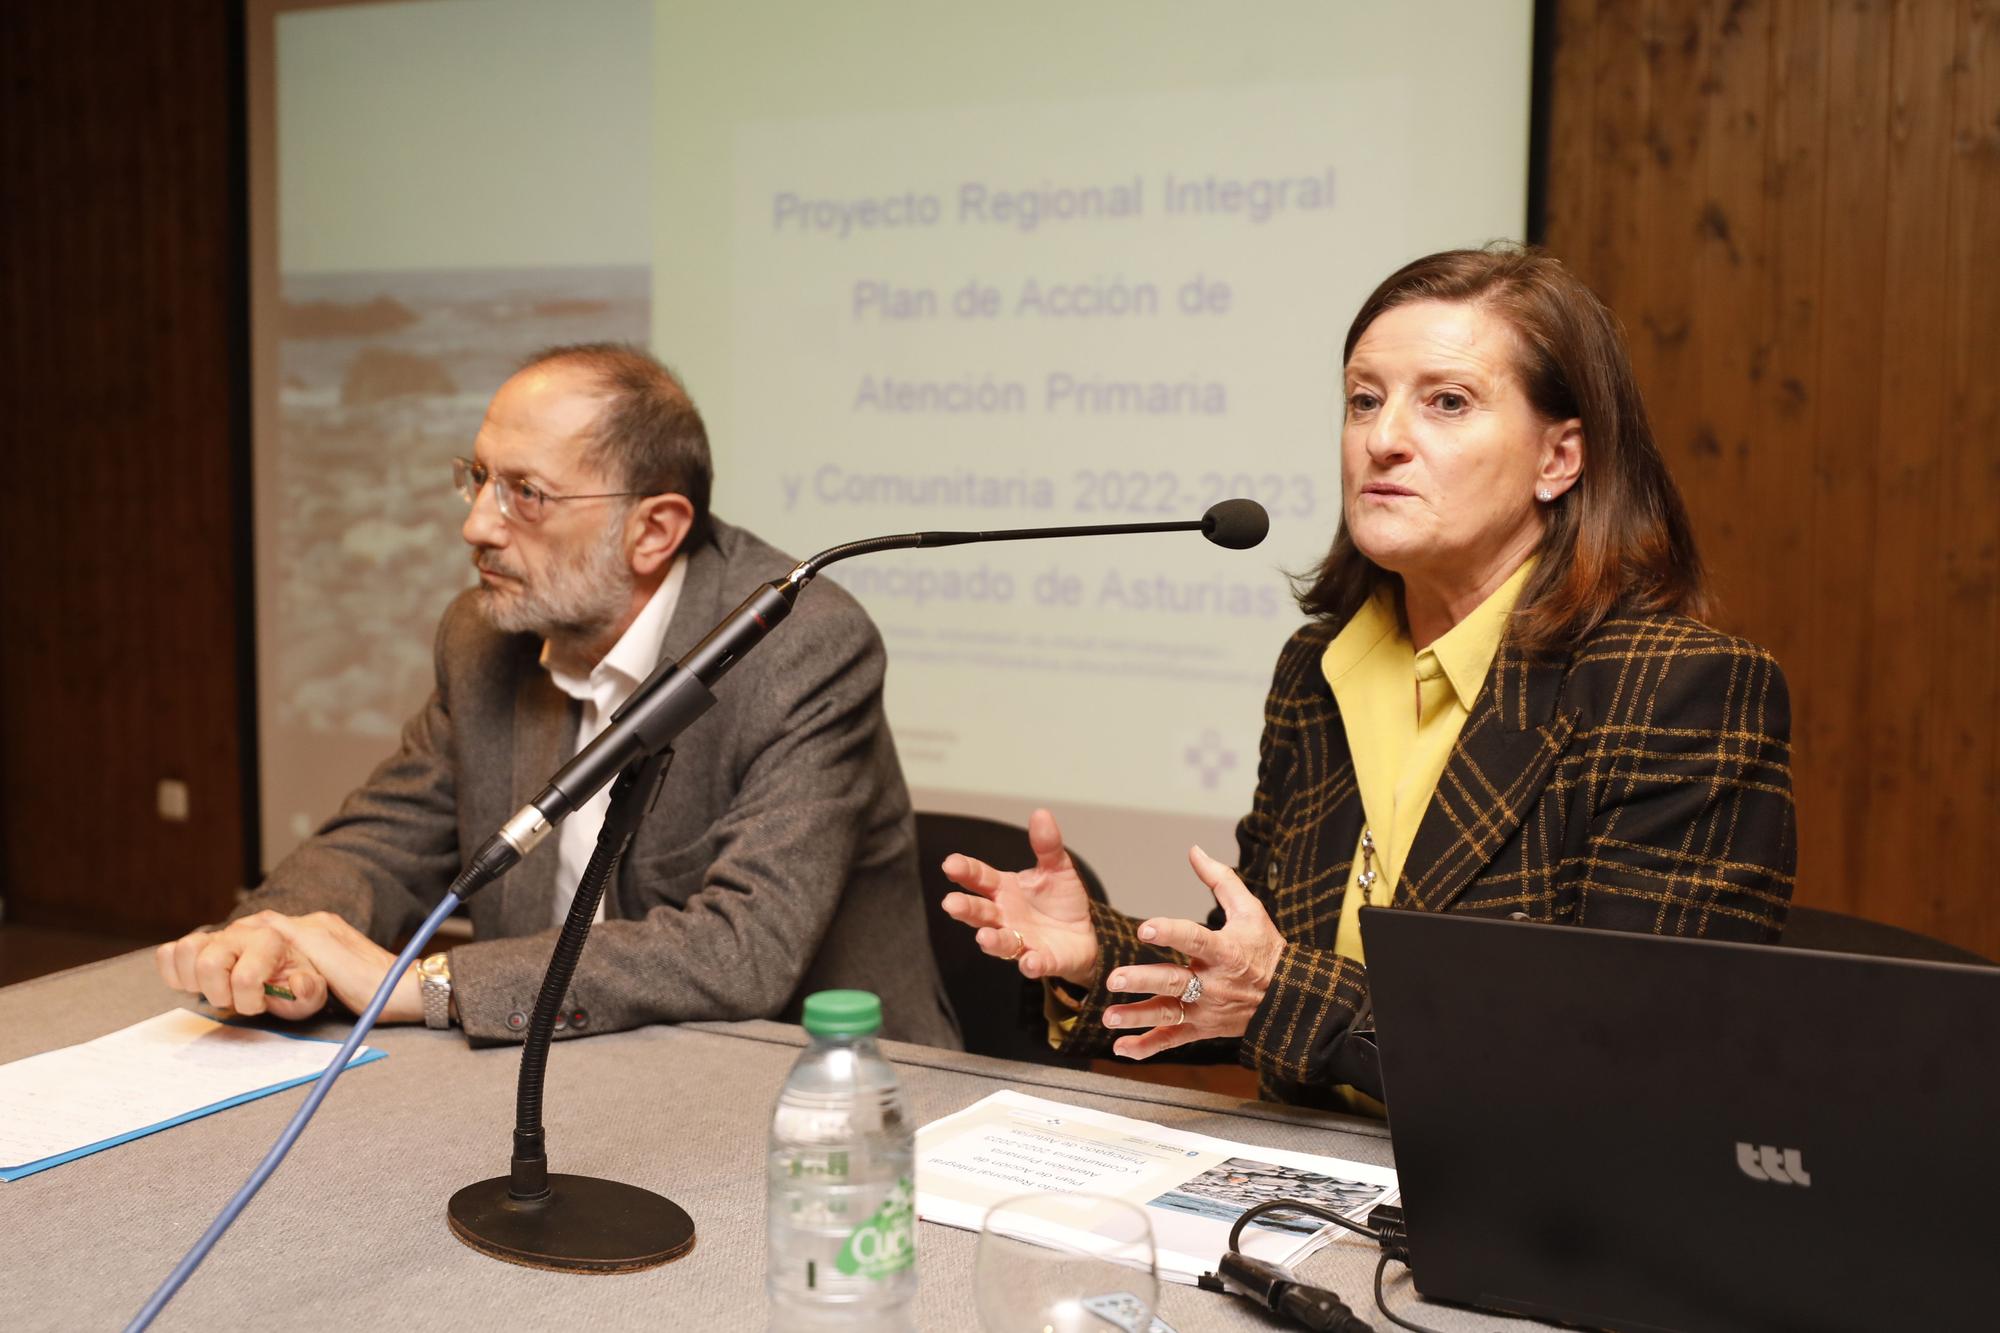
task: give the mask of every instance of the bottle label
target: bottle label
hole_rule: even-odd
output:
[[[910,1267],[914,1260],[914,1220],[912,1180],[906,1176],[901,1179],[873,1215],[850,1234],[836,1259],[836,1267],[842,1274],[874,1280],[885,1278]]]
[[[803,1152],[788,1158],[786,1166],[787,1174],[794,1179],[845,1180],[850,1173],[848,1153],[838,1150],[820,1153]]]

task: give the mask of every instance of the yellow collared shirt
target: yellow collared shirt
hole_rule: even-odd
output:
[[[1492,666],[1519,595],[1535,563],[1531,558],[1470,614],[1421,652],[1414,648],[1390,594],[1379,593],[1364,605],[1326,648],[1321,668],[1334,694],[1353,761],[1368,831],[1372,834],[1376,878],[1364,893],[1357,884],[1364,864],[1359,844],[1337,930],[1335,952],[1365,962],[1358,916],[1362,903],[1379,906],[1390,903],[1418,828],[1464,724]]]

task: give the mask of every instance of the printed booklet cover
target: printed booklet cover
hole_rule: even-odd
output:
[[[1394,1168],[1235,1143],[1009,1091],[1001,1091],[921,1128],[917,1135],[918,1215],[925,1220],[978,1232],[987,1211],[1001,1200],[1039,1192],[1076,1192],[1117,1197],[1142,1206],[1152,1226],[1160,1278],[1189,1284],[1216,1267],[1235,1219],[1253,1205],[1277,1198],[1303,1199],[1361,1221],[1372,1207],[1398,1198]],[[1246,1229],[1240,1247],[1250,1256],[1290,1266],[1332,1239],[1339,1229],[1307,1214],[1263,1215]],[[1078,1248],[1080,1238],[1049,1235],[1050,1244]]]

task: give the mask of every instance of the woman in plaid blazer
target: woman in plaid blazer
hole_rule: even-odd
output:
[[[1393,906],[1659,933],[1769,942],[1784,922],[1795,862],[1787,688],[1768,652],[1707,628],[1705,582],[1681,499],[1657,450],[1615,321],[1584,285],[1548,255],[1514,246],[1429,255],[1390,275],[1365,302],[1345,338],[1342,528],[1321,566],[1300,583],[1305,623],[1282,649],[1268,698],[1254,807],[1240,823],[1234,871],[1193,848],[1189,860],[1219,904],[1207,922],[1136,919],[1088,900],[1046,810],[1030,819],[1037,866],[1006,873],[959,855],[947,859],[947,912],[976,929],[982,948],[1049,982],[1063,1050],[1143,1058],[1194,1040],[1232,1039],[1270,1098],[1326,1103],[1342,1085],[1379,1097],[1363,962],[1336,946],[1344,905],[1376,878],[1356,754],[1408,774],[1407,754],[1383,756],[1362,719],[1343,719],[1329,680],[1328,647],[1369,606],[1420,652],[1502,593],[1514,597],[1482,685],[1460,720],[1393,887]]]

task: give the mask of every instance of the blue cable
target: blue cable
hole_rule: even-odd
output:
[[[136,1333],[147,1328],[190,1276],[260,1188],[281,1163],[381,1013],[400,978],[441,925],[462,901],[456,892],[448,892],[395,961],[350,1034],[264,1159],[125,1329],[125,1333]]]

